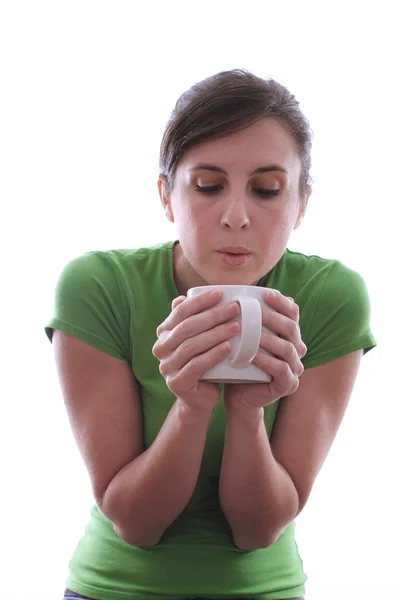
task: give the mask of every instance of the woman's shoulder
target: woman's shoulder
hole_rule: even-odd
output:
[[[295,251],[287,248],[280,262],[282,263],[281,268],[285,269],[292,273],[295,271],[300,275],[304,272],[310,273],[311,271],[318,272],[330,270],[338,265],[344,266],[338,259],[323,257],[317,254],[306,254],[299,251]]]
[[[61,274],[61,278],[69,277],[81,279],[99,277],[107,279],[111,277],[118,277],[119,273],[123,275],[130,271],[134,271],[147,263],[150,269],[153,263],[155,264],[163,259],[167,260],[173,246],[174,242],[168,241],[152,246],[145,247],[114,249],[91,250],[71,259],[64,267]]]
[[[370,310],[370,301],[366,282],[361,274],[338,259],[324,258],[318,255],[308,255],[290,250],[286,251],[271,273],[265,284],[269,287],[277,289],[286,296],[293,297],[300,309],[300,317],[304,332],[311,335],[312,331],[331,326],[337,331],[345,329],[350,331],[350,325],[357,327],[361,330],[369,330]]]
[[[363,277],[356,271],[337,259],[324,258],[317,255],[308,255],[298,252],[287,250],[279,263],[271,281],[268,281],[268,286],[275,287],[285,295],[293,297],[300,308],[300,322],[303,338],[309,350],[303,362],[306,368],[317,365],[358,349],[370,350],[376,343],[370,328],[370,303],[368,291]]]
[[[169,261],[169,257],[173,243],[169,242],[146,248],[90,251],[70,260],[61,271],[55,288],[53,316],[45,327],[48,337],[52,339],[53,329],[59,329],[81,339],[118,358],[129,359],[131,355],[131,344],[129,336],[132,315],[138,304],[140,309],[145,303],[153,289],[157,270],[161,273],[163,264]],[[160,282],[158,287],[162,286],[161,275]]]
[[[320,289],[328,287],[332,291],[341,289],[349,293],[349,287],[354,288],[365,287],[364,279],[357,271],[335,258],[326,258],[316,254],[305,254],[301,252],[287,249],[280,260],[271,272],[268,278],[268,287],[275,287],[280,290],[283,294],[292,296],[307,288],[308,294],[312,291],[317,293]]]

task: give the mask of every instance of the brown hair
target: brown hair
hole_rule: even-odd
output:
[[[297,144],[302,166],[300,181],[300,190],[302,194],[311,183],[310,177],[312,133],[308,120],[303,114],[295,97],[283,85],[272,79],[264,80],[246,70],[235,69],[230,71],[224,71],[198,82],[180,96],[167,124],[161,143],[159,164],[160,172],[165,178],[168,188],[172,189],[177,165],[184,152],[190,148],[204,141],[223,137],[240,130],[266,117],[274,118],[289,130]]]

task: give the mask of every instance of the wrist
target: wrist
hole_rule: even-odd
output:
[[[227,423],[235,424],[237,423],[242,426],[249,427],[256,431],[261,424],[264,428],[264,407],[248,407],[241,403],[227,403],[226,405]]]
[[[177,397],[176,400],[176,408],[178,417],[182,424],[189,425],[198,425],[202,423],[208,426],[208,423],[212,415],[213,409],[209,407],[205,406],[201,408],[196,407],[192,407],[185,403],[181,398]]]

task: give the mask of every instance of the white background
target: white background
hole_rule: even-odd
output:
[[[368,600],[398,597],[399,534],[398,353],[398,271],[397,250],[399,202],[399,50],[395,2],[387,2],[239,2],[146,2],[87,2],[20,2],[12,0],[0,4],[0,145],[1,333],[2,337],[0,427],[1,600],[56,600],[61,598],[70,557],[87,521],[92,500],[87,476],[70,431],[56,377],[51,346],[42,329],[52,314],[53,291],[58,274],[68,260],[89,250],[148,245],[174,237],[174,231],[163,216],[156,189],[159,144],[166,120],[178,95],[195,82],[220,70],[243,66],[264,77],[274,76],[297,96],[315,131],[313,162],[314,189],[306,219],[291,240],[291,249],[341,260],[364,275],[372,302],[372,325],[379,346],[365,357],[346,417],[305,510],[298,519],[297,538],[307,574],[307,600]]]

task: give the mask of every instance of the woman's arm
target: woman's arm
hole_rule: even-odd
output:
[[[141,411],[138,388],[130,366],[127,362],[110,356],[74,337],[60,331],[54,332],[53,341],[57,366],[61,385],[75,439],[90,475],[95,498],[101,510],[113,523],[116,533],[127,542],[139,546],[152,546],[158,543],[163,533],[186,507],[194,491],[198,479],[210,417],[221,395],[217,385],[198,381],[202,374],[223,359],[230,351],[229,339],[237,333],[237,325],[230,322],[239,311],[237,304],[217,306],[222,294],[208,291],[194,298],[177,297],[172,304],[172,312],[157,330],[158,339],[152,351],[160,361],[160,370],[169,388],[177,398],[155,440],[147,450],[143,451]]]
[[[53,341],[57,366],[62,390],[74,436],[89,473],[96,502],[106,517],[111,520],[118,535],[128,543],[140,546],[152,546],[157,544],[162,534],[184,509],[189,501],[197,481],[206,438],[208,424],[213,408],[192,414],[188,407],[177,400],[170,411],[156,439],[147,450],[143,451],[142,424],[138,389],[130,365],[126,362],[112,357],[74,337],[60,331],[54,331]]]
[[[220,479],[220,500],[222,508],[230,524],[235,544],[240,548],[249,550],[268,546],[276,541],[284,527],[291,522],[303,508],[310,494],[313,484],[333,442],[345,412],[357,374],[362,354],[361,350],[308,370],[301,376],[298,389],[291,395],[281,400],[270,444],[263,420],[263,408],[244,408],[242,403],[236,406],[234,402],[227,404],[227,423],[223,458]]]

